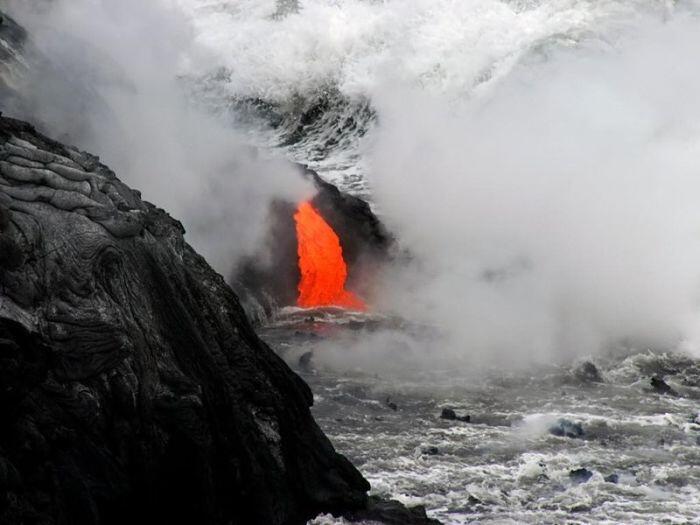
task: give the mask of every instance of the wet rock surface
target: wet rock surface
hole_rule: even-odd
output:
[[[588,361],[584,361],[575,369],[574,374],[577,379],[582,382],[587,383],[599,383],[603,382],[603,379],[594,363]]]
[[[397,501],[391,500],[384,500],[375,496],[370,497],[368,508],[358,511],[353,511],[345,514],[342,516],[352,522],[377,522],[387,525],[440,525],[440,521],[427,517],[424,506],[406,507]]]
[[[0,523],[92,523],[159,522],[297,524],[321,512],[340,512],[367,507],[368,483],[344,457],[336,453],[310,415],[311,390],[254,334],[233,291],[184,240],[182,226],[162,210],[144,201],[95,158],[42,136],[26,123],[2,117],[0,121],[0,382]]]
[[[585,468],[580,468],[569,471],[569,478],[572,482],[577,483],[584,483],[588,481],[593,475],[591,471]]]
[[[678,396],[678,393],[670,386],[666,382],[661,376],[655,376],[650,379],[650,383],[651,387],[655,393],[662,395],[666,395],[676,397]]]
[[[443,408],[440,415],[440,419],[443,419],[451,421],[455,421],[470,422],[472,416],[468,415],[460,416],[452,409],[448,408]]]
[[[604,481],[610,483],[617,484],[619,480],[619,476],[617,473],[613,473],[604,477]]]
[[[549,433],[559,437],[576,438],[580,438],[584,436],[584,431],[581,424],[562,418],[549,428]]]

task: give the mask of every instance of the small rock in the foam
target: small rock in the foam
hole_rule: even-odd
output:
[[[573,438],[583,438],[584,432],[582,425],[563,418],[561,418],[554,425],[549,428],[549,433],[555,436]]]
[[[587,482],[594,474],[586,468],[579,468],[569,471],[569,477],[573,482],[578,484]]]

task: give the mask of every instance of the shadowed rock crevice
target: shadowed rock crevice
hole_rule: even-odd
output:
[[[338,455],[309,414],[312,397],[308,387],[255,335],[230,287],[184,242],[182,225],[119,181],[97,158],[47,139],[24,122],[0,117],[0,289],[0,362],[2,422],[0,426],[0,523],[119,523],[148,520],[199,523],[301,523],[320,512],[337,512],[366,507],[368,484],[344,457]]]

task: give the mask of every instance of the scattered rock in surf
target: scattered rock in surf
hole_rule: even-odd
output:
[[[584,433],[582,425],[563,418],[560,418],[554,425],[549,428],[549,433],[558,437],[579,438],[583,437]]]
[[[443,408],[440,417],[441,419],[452,420],[456,420],[457,416],[454,410],[447,408]]]
[[[688,478],[683,476],[677,475],[668,475],[665,477],[660,479],[656,479],[654,482],[655,485],[662,486],[673,486],[678,488],[682,488],[688,486],[689,482]]]
[[[468,415],[462,416],[457,415],[453,409],[447,408],[443,408],[440,417],[442,419],[454,421],[470,422],[472,416]]]
[[[650,381],[650,384],[654,392],[661,395],[667,395],[675,397],[678,397],[678,393],[671,387],[666,383],[662,377],[658,376],[653,376]]]
[[[604,481],[610,483],[617,484],[619,480],[619,476],[617,473],[613,473],[609,475],[604,477]]]
[[[592,362],[588,361],[584,361],[575,369],[574,374],[576,378],[583,382],[593,382],[598,383],[603,382],[602,376],[596,366]]]
[[[424,447],[420,450],[423,455],[434,456],[440,455],[440,451],[439,451],[438,447],[432,446],[427,446],[429,447]]]
[[[384,500],[376,496],[370,496],[368,505],[365,509],[347,512],[343,514],[344,518],[352,522],[377,522],[386,525],[440,525],[439,521],[428,517],[424,506],[407,507],[395,500]]]
[[[470,494],[468,498],[468,504],[471,506],[480,504],[484,503],[481,500]]]
[[[313,370],[312,358],[313,358],[313,351],[308,351],[301,355],[298,362],[300,369],[305,372],[312,372]]]
[[[594,474],[586,468],[579,468],[569,471],[569,477],[572,482],[579,484],[587,482]]]
[[[396,411],[398,410],[398,406],[395,402],[391,401],[391,397],[387,397],[385,401],[385,405],[389,408],[394,411]]]

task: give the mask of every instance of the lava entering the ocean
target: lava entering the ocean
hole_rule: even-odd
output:
[[[338,236],[330,226],[312,206],[309,201],[300,204],[294,216],[297,235],[299,266],[301,276],[298,288],[299,292],[297,304],[302,307],[337,306],[357,310],[365,310],[367,305],[352,292],[346,290],[347,268]]]

